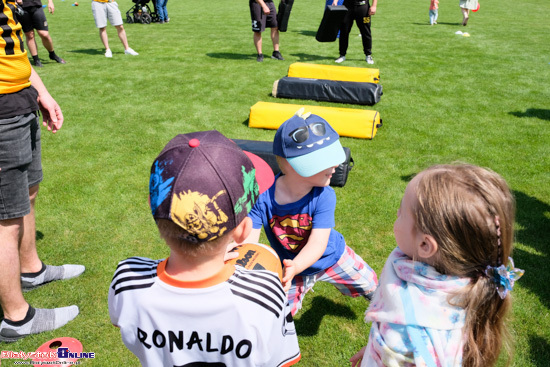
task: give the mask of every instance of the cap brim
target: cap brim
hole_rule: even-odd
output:
[[[246,154],[253,164],[255,168],[255,177],[259,187],[260,194],[269,189],[273,185],[274,181],[274,175],[273,171],[267,162],[266,163],[263,159],[256,155],[247,151],[242,151]]]
[[[309,177],[331,167],[337,166],[344,162],[346,158],[346,156],[339,140],[326,147],[301,156],[290,158],[286,158],[289,163],[298,174],[303,177]]]

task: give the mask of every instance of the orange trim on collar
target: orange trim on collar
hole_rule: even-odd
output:
[[[166,266],[168,258],[157,265],[157,274],[159,279],[165,283],[175,287],[184,288],[194,288],[194,289],[210,287],[227,281],[230,277],[235,271],[235,266],[227,262],[220,272],[208,278],[196,281],[186,281],[177,279],[171,276],[166,273]]]

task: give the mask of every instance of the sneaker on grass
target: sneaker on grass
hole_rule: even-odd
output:
[[[125,50],[125,54],[128,55],[136,56],[139,55],[138,53],[131,48],[129,48]]]
[[[14,342],[27,336],[32,334],[36,334],[57,329],[63,326],[75,318],[79,313],[79,308],[75,305],[60,308],[50,309],[44,309],[34,308],[29,305],[29,309],[24,319],[16,322],[11,321],[4,318],[0,324],[0,342]]]
[[[57,55],[54,56],[49,58],[52,60],[56,61],[58,63],[62,64],[66,64],[66,61]]]
[[[264,58],[264,55],[262,54],[258,54],[257,57],[257,62],[263,62]]]
[[[280,60],[284,60],[284,59],[281,53],[279,52],[281,51],[273,51],[272,56],[270,56],[274,59]]]
[[[341,63],[346,60],[346,57],[345,56],[341,56],[335,60],[335,63]]]
[[[105,57],[110,58],[114,57],[113,56],[112,51],[109,49],[107,49],[105,53]]]
[[[371,55],[367,55],[366,58],[366,62],[369,64],[374,64],[374,61]]]
[[[54,266],[42,264],[42,268],[39,272],[33,273],[21,273],[21,286],[23,291],[29,291],[48,283],[54,281],[74,278],[80,275],[85,271],[85,267],[82,265],[74,265],[68,264],[60,266]]]

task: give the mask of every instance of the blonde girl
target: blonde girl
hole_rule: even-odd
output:
[[[368,345],[350,359],[352,366],[452,366],[489,367],[496,363],[507,336],[504,321],[510,307],[510,293],[515,281],[523,274],[523,270],[515,269],[511,255],[514,238],[513,230],[515,211],[515,201],[505,181],[495,172],[473,165],[460,164],[434,166],[423,171],[412,179],[405,191],[394,226],[394,233],[398,247],[392,252],[385,265],[380,280],[380,284],[366,313],[365,320],[372,322]]]

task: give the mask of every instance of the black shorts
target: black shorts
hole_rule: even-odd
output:
[[[18,19],[22,25],[23,32],[29,32],[34,29],[48,31],[48,25],[46,17],[44,12],[42,6],[23,7],[24,12],[23,16],[18,16]]]
[[[263,32],[267,28],[278,28],[276,7],[272,1],[264,3],[268,6],[270,10],[270,14],[266,15],[263,11],[260,5],[256,1],[252,0],[249,2],[252,24],[252,32]]]

